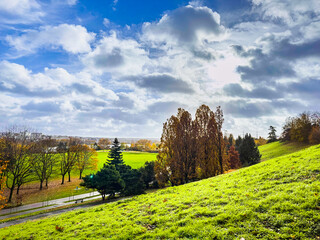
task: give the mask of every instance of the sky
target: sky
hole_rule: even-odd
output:
[[[285,119],[305,111],[320,111],[320,0],[212,0],[194,1],[172,0],[98,0],[94,1],[74,0],[0,0],[0,129],[14,125],[27,126],[43,133],[53,135],[58,134],[75,136],[160,138],[164,122],[181,107],[193,114],[201,104],[206,104],[213,110],[220,105],[224,112],[224,131],[236,136],[245,133],[266,137],[270,125],[275,126],[279,135]]]

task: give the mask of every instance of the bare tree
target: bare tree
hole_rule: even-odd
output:
[[[44,139],[37,142],[36,145],[32,164],[32,168],[37,178],[40,182],[40,188],[38,189],[42,190],[43,188],[43,183],[45,182],[46,187],[48,187],[48,181],[53,172],[54,167],[56,163],[57,159],[56,150],[55,152],[56,141],[52,139]]]
[[[32,150],[34,146],[28,137],[29,132],[25,129],[21,130],[15,127],[6,131],[3,135],[3,142],[4,146],[2,151],[8,164],[6,171],[6,184],[10,191],[9,195],[8,202],[11,202],[14,190],[17,186],[17,194],[19,194],[20,187],[25,183],[31,181],[32,170],[32,166],[31,162],[32,158]]]

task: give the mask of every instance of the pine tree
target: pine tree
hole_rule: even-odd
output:
[[[255,164],[259,162],[261,158],[261,154],[259,152],[258,148],[255,143],[253,138],[252,138],[250,134],[246,134],[241,143],[239,151],[240,155],[240,160],[242,165],[245,166],[249,166]]]
[[[121,146],[117,138],[115,138],[113,144],[113,145],[109,153],[107,163],[116,167],[117,170],[119,166],[124,164],[123,158],[121,150]]]
[[[276,132],[276,131],[275,127],[271,126],[269,127],[269,131],[270,131],[268,135],[269,135],[268,138],[268,143],[274,142],[277,141]]]

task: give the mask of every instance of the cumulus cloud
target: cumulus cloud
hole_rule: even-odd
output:
[[[57,26],[43,26],[38,30],[29,30],[25,33],[19,36],[14,36],[8,35],[6,38],[7,42],[18,51],[21,51],[27,53],[31,53],[40,48],[45,48],[54,49],[61,48],[66,51],[73,54],[90,52],[91,48],[90,44],[95,38],[95,34],[87,32],[86,28],[79,25],[61,24]]]
[[[281,20],[287,24],[292,26],[293,25],[302,24],[308,22],[312,16],[317,16],[320,12],[320,8],[319,1],[317,0],[299,1],[301,0],[251,0],[254,5],[257,9],[262,15],[266,19]]]
[[[210,8],[197,6],[188,5],[177,9],[166,14],[158,22],[148,23],[144,23],[143,28],[142,28],[145,40],[151,41],[154,43],[180,44],[195,45],[221,40],[225,33],[225,28],[220,23],[220,16],[217,12],[213,12]]]
[[[11,24],[28,23],[36,22],[40,21],[40,18],[45,15],[45,14],[41,8],[41,5],[35,0],[12,0],[8,1],[0,1],[0,21],[3,23]]]
[[[138,42],[132,39],[119,39],[114,31],[110,36],[106,36],[101,39],[94,50],[89,53],[83,57],[83,61],[86,66],[92,71],[99,73],[114,71],[120,73],[124,71],[126,75],[127,74],[141,72],[143,66],[147,61],[147,53],[142,48]]]

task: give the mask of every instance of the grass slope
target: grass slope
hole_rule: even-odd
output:
[[[278,142],[275,142],[259,146],[259,150],[262,156],[261,160],[263,161],[293,153],[298,151],[302,150],[311,146],[310,144],[298,143],[291,142],[289,143],[285,143],[277,141]]]
[[[320,235],[320,200],[319,196],[320,188],[320,144],[295,153],[277,158],[227,174],[177,187],[172,187],[149,194],[134,197],[134,198],[83,210],[63,214],[38,221],[33,221],[0,230],[0,238],[7,239],[25,239],[29,238],[38,239],[102,239],[106,238],[117,239],[224,239],[304,239],[318,239]]]

